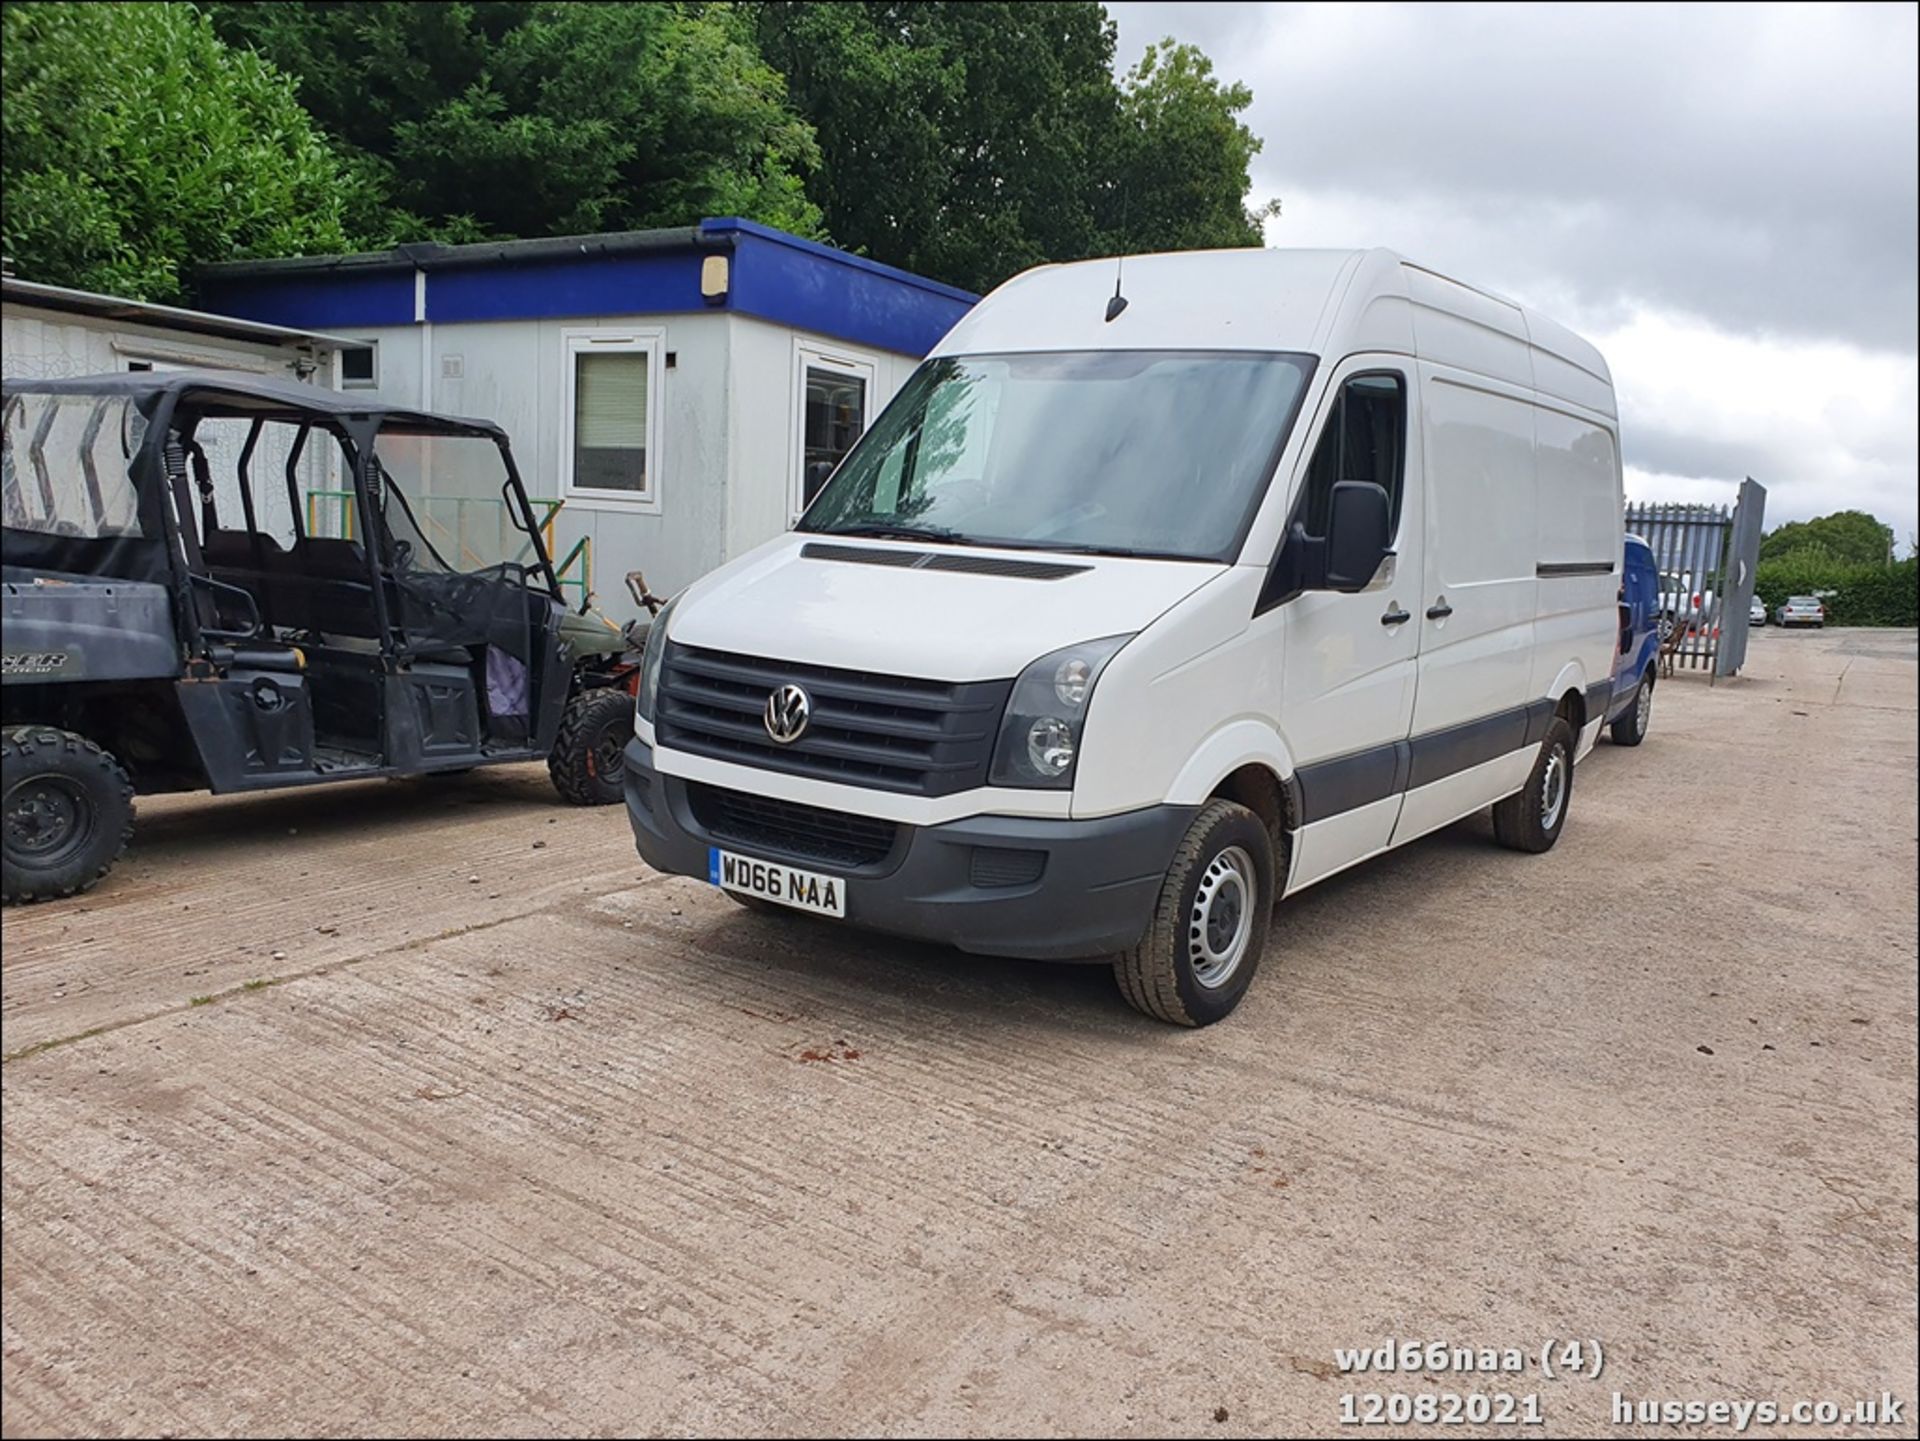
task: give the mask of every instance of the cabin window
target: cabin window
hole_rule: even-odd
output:
[[[1402,504],[1406,427],[1405,381],[1393,372],[1355,375],[1344,382],[1327,418],[1307,472],[1299,517],[1310,537],[1325,537],[1333,484],[1345,480],[1372,482],[1381,485],[1390,498],[1390,529],[1396,534]]]
[[[346,347],[340,351],[340,372],[342,388],[349,389],[361,388],[369,389],[377,387],[377,347],[373,342],[368,344]]]
[[[561,467],[566,493],[587,503],[655,511],[659,510],[661,331],[578,330],[566,332],[567,364]]]
[[[871,415],[874,397],[874,366],[864,361],[796,346],[798,444],[791,508],[796,516],[810,504],[830,473],[864,433]]]

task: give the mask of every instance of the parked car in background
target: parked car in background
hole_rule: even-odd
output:
[[[1750,610],[1750,625],[1764,627],[1768,620],[1768,613],[1764,600],[1757,595],[1751,599]]]
[[[1660,634],[1664,640],[1676,624],[1692,628],[1701,627],[1710,622],[1715,612],[1715,596],[1711,587],[1699,588],[1693,572],[1660,572]]]
[[[1650,719],[1660,641],[1661,608],[1658,576],[1651,547],[1642,537],[1630,534],[1624,539],[1623,576],[1620,591],[1620,628],[1613,675],[1613,686],[1606,717],[1614,744],[1636,746],[1644,739]]]
[[[1776,619],[1779,626],[1810,625],[1823,628],[1825,617],[1825,606],[1817,597],[1808,595],[1798,595],[1790,597],[1777,611]]]

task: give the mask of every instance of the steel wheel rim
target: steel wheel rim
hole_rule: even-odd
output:
[[[1190,963],[1197,983],[1210,991],[1226,984],[1240,968],[1250,947],[1258,893],[1252,859],[1244,848],[1232,845],[1212,858],[1202,875],[1189,918],[1188,943]]]
[[[1651,686],[1643,680],[1636,703],[1636,725],[1643,734],[1649,725],[1651,708]]]
[[[596,779],[618,775],[622,760],[625,742],[617,725],[608,724],[587,751],[587,762],[589,773]]]
[[[1541,808],[1541,819],[1544,830],[1552,831],[1558,825],[1566,800],[1568,774],[1564,750],[1557,745],[1548,755],[1543,778]]]
[[[82,788],[64,776],[42,776],[19,781],[7,791],[4,808],[6,847],[12,859],[47,868],[60,866],[87,847],[93,832],[95,820],[92,804]]]

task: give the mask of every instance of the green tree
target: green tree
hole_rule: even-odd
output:
[[[759,55],[746,17],[733,6],[706,4],[561,4],[503,0],[438,5],[349,2],[292,5],[220,4],[214,10],[222,32],[298,72],[301,98],[385,199],[384,209],[364,222],[384,240],[526,236],[687,223],[704,215],[736,213],[806,235],[820,234],[820,213],[802,183],[819,156],[811,128],[788,107],[783,80]]]
[[[786,75],[794,102],[819,133],[822,161],[810,187],[837,242],[891,263],[982,291],[1029,265],[1124,251],[1259,244],[1259,212],[1247,212],[1248,166],[1260,143],[1238,119],[1251,100],[1245,86],[1222,86],[1199,50],[1169,41],[1152,48],[1122,84],[1113,77],[1115,31],[1102,6],[1087,0],[1008,3],[1004,0],[878,0],[874,3],[813,4],[766,0],[753,6],[763,53]]]
[[[1238,118],[1251,104],[1251,91],[1243,84],[1224,86],[1214,78],[1212,62],[1194,46],[1176,43],[1170,38],[1149,47],[1123,83],[1119,109],[1119,131],[1112,158],[1113,181],[1109,199],[1110,231],[1125,249],[1145,251],[1254,246],[1262,242],[1261,220],[1279,211],[1275,200],[1250,211],[1244,202],[1250,188],[1249,168],[1262,143]]]
[[[300,106],[288,81],[258,56],[224,46],[205,17],[190,6],[154,3],[91,4],[31,2],[7,4],[0,14],[0,71],[4,77],[4,105],[0,107],[0,222],[6,252],[25,278],[152,300],[180,297],[183,271],[203,261],[344,249],[348,241],[341,220],[353,183]]]
[[[1763,562],[1806,551],[1817,551],[1842,564],[1887,564],[1893,557],[1894,531],[1869,513],[1850,509],[1803,522],[1788,522],[1763,537],[1758,558]]]

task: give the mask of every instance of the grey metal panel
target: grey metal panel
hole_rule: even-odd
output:
[[[183,661],[166,587],[150,582],[90,579],[81,577],[43,577],[36,581],[8,579],[0,590],[0,632],[4,632],[4,663],[0,665],[0,679],[9,684],[165,678],[180,675]]]
[[[1750,621],[1750,607],[1754,593],[1759,549],[1762,536],[1766,489],[1748,476],[1740,487],[1731,529],[1728,566],[1728,590],[1723,633],[1715,671],[1716,676],[1736,675],[1746,658]]]
[[[1713,676],[1728,614],[1728,564],[1731,518],[1725,507],[1688,504],[1641,504],[1627,506],[1625,516],[1626,529],[1645,538],[1654,555],[1663,605],[1672,597],[1666,577],[1675,573],[1691,579],[1674,606],[1679,621],[1687,626],[1670,657],[1675,668],[1702,670]],[[1702,594],[1704,615],[1692,613],[1691,595]],[[1713,598],[1709,607],[1704,601],[1709,592]],[[1739,624],[1746,623],[1743,608]]]

